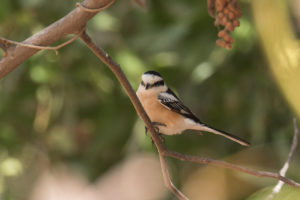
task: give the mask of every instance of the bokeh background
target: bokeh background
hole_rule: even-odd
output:
[[[215,45],[218,31],[208,14],[206,1],[190,0],[149,0],[147,9],[141,8],[134,0],[115,1],[109,9],[98,14],[88,23],[87,30],[97,44],[103,47],[121,66],[133,87],[137,89],[142,72],[152,69],[161,73],[168,84],[195,113],[203,122],[241,137],[251,142],[251,147],[245,148],[224,138],[210,134],[200,136],[192,132],[174,136],[166,136],[166,147],[180,152],[225,160],[257,169],[279,171],[287,157],[293,134],[293,116],[299,116],[300,111],[299,35],[300,13],[299,0],[240,0],[242,11],[241,25],[232,33],[235,41],[232,49],[228,51]],[[163,184],[156,148],[152,146],[150,136],[145,136],[143,123],[138,117],[123,89],[109,70],[79,39],[60,50],[58,56],[52,51],[41,51],[22,64],[14,71],[0,81],[0,199],[9,200],[29,199],[38,200],[82,199],[166,200],[174,198]],[[167,159],[174,183],[191,199],[219,200],[264,199],[277,181],[255,177],[224,169]],[[75,7],[75,1],[17,0],[2,0],[0,6],[0,36],[13,40],[22,41],[65,15]],[[287,176],[300,182],[300,148],[298,148]],[[282,193],[275,199],[300,199],[300,191],[290,187],[284,187]]]

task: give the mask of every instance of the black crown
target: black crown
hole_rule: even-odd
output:
[[[162,77],[158,72],[150,70],[150,71],[145,72],[144,74],[156,75],[157,76]]]

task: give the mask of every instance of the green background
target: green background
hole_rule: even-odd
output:
[[[133,87],[137,89],[141,74],[148,70],[155,70],[161,73],[170,88],[174,90],[202,121],[214,127],[234,134],[251,142],[251,148],[245,148],[224,138],[210,134],[200,136],[189,131],[182,135],[166,136],[166,147],[180,152],[227,160],[258,169],[277,172],[286,160],[293,134],[292,112],[276,84],[269,69],[260,45],[260,41],[251,14],[251,6],[248,0],[241,1],[242,14],[241,25],[232,33],[235,40],[232,50],[228,51],[215,45],[218,30],[213,24],[215,20],[208,16],[206,1],[154,0],[149,1],[147,10],[140,8],[134,1],[124,0],[115,2],[109,9],[98,14],[88,23],[87,30],[95,42],[107,51],[121,66]],[[156,148],[152,146],[150,136],[145,136],[143,124],[121,86],[111,72],[79,39],[60,50],[58,56],[52,51],[41,51],[33,56],[0,81],[0,195],[5,199],[28,199],[38,177],[45,168],[55,169],[59,166],[63,166],[85,177],[91,184],[104,175],[112,168],[125,160],[131,155],[138,152],[156,154]],[[17,0],[2,0],[0,8],[0,36],[17,41],[22,41],[65,15],[75,7],[75,1]],[[276,181],[246,175],[213,167],[214,172],[221,170],[226,176],[226,193],[224,199],[264,199],[263,192],[250,196],[258,190],[275,185]],[[205,166],[167,159],[174,182],[190,199],[199,199],[188,192],[193,188],[185,186],[191,179],[202,178],[194,175]],[[287,176],[295,180],[300,180],[299,167],[299,147]],[[165,191],[160,199],[172,199],[172,195]],[[219,176],[211,175],[211,182],[220,182]],[[295,199],[300,198],[299,191],[295,191]],[[56,43],[64,42],[67,38]]]

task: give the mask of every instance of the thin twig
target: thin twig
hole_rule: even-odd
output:
[[[180,200],[188,200],[188,198],[179,190],[176,187],[172,182],[169,174],[168,167],[165,160],[164,156],[161,154],[159,154],[159,156],[162,172],[164,182],[169,190],[173,192]]]
[[[281,170],[279,174],[284,177],[289,167],[293,156],[298,143],[298,137],[299,131],[298,129],[296,117],[293,118],[294,134],[292,144],[289,152],[288,157]],[[270,200],[274,198],[276,194],[278,194],[281,190],[284,184],[284,182],[282,181],[278,181],[278,182],[274,188],[273,187],[272,193],[271,193],[267,196],[266,200]]]
[[[163,152],[164,157],[165,156],[172,157],[182,161],[194,162],[198,163],[207,164],[213,165],[218,167],[227,168],[232,170],[237,171],[255,176],[260,177],[272,178],[275,179],[280,180],[289,185],[298,188],[300,188],[300,183],[298,183],[292,180],[282,176],[277,173],[272,172],[255,170],[245,167],[240,166],[223,161],[219,160],[215,160],[213,159],[196,156],[184,154],[165,149],[167,150]]]
[[[81,33],[86,29],[84,27],[79,33],[75,35],[71,38],[65,42],[61,44],[54,47],[46,46],[41,46],[32,44],[28,44],[26,43],[13,41],[5,38],[0,37],[0,41],[1,43],[4,42],[6,44],[13,44],[28,48],[36,49],[41,50],[51,50],[55,51],[56,55],[58,55],[58,51],[57,50],[69,44],[75,40],[80,37]]]
[[[85,11],[86,12],[96,13],[106,9],[111,6],[114,2],[116,0],[112,0],[111,2],[106,5],[103,6],[98,8],[89,8],[85,6],[81,3],[76,2],[78,3],[76,3],[76,7],[78,7]]]
[[[187,199],[174,185],[170,179],[166,163],[162,156],[162,152],[165,151],[165,147],[156,133],[154,127],[153,127],[149,118],[130,84],[125,75],[118,64],[101,48],[96,45],[91,39],[85,31],[84,31],[80,37],[83,41],[95,54],[103,63],[107,65],[114,74],[125,90],[134,106],[137,112],[144,122],[149,131],[154,142],[158,150],[160,157],[162,172],[166,186],[172,191],[177,198],[185,200]]]

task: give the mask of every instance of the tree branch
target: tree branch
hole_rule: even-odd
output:
[[[282,176],[277,173],[271,173],[273,172],[255,170],[245,167],[240,166],[223,161],[219,160],[215,160],[213,159],[196,156],[191,155],[183,154],[169,150],[167,150],[163,152],[164,157],[165,156],[172,157],[182,161],[194,162],[198,163],[214,165],[214,166],[221,167],[248,174],[258,177],[259,177],[271,178],[279,180],[289,185],[300,189],[300,183],[298,183],[292,180]]]
[[[57,41],[65,36],[69,34],[78,34],[86,25],[86,24],[97,12],[84,11],[81,7],[77,7],[64,17],[55,22],[27,39],[22,43],[29,44],[39,46],[47,46]],[[5,76],[28,58],[34,54],[39,51],[39,49],[29,48],[18,45],[7,48],[6,54],[7,55],[0,60],[0,78]],[[111,5],[113,1],[109,0],[83,0],[82,6],[89,8],[100,8],[107,5]]]
[[[188,200],[188,198],[179,190],[176,187],[172,182],[170,177],[167,164],[165,159],[163,155],[159,153],[160,162],[162,171],[163,179],[166,186],[174,195],[180,199],[184,200]]]
[[[56,54],[58,54],[58,52],[57,50],[71,43],[78,38],[85,29],[85,26],[80,32],[65,42],[59,45],[53,47],[49,46],[40,46],[31,44],[21,43],[23,42],[18,42],[10,40],[0,37],[0,43],[5,44],[3,48],[6,51],[7,48],[5,47],[9,47],[12,43],[13,44],[28,48],[40,50],[51,50],[55,51]]]

